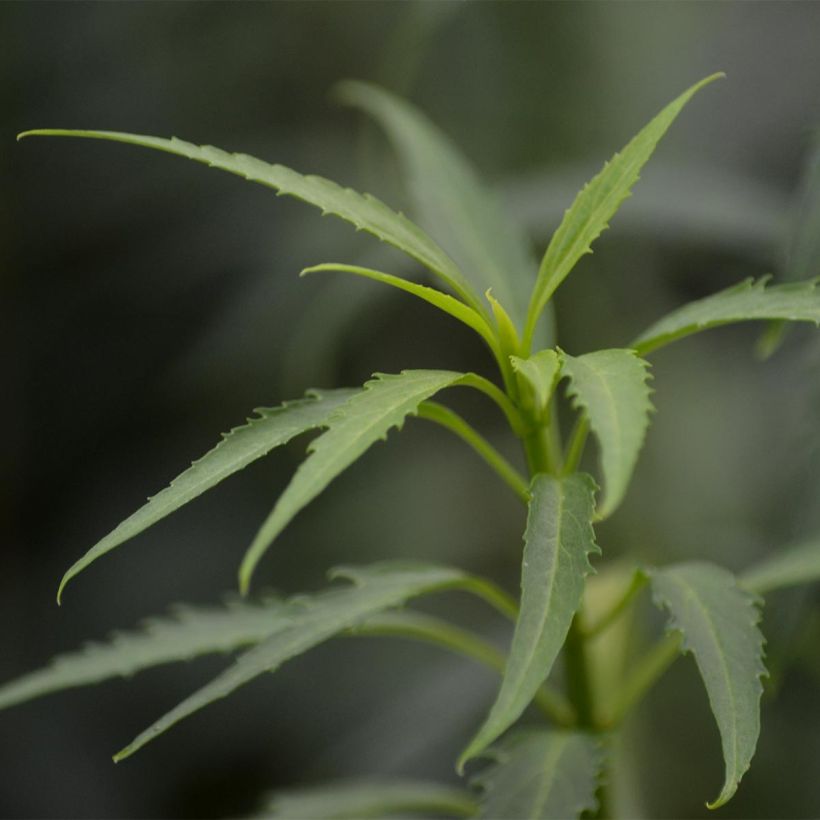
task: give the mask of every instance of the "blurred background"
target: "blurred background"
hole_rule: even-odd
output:
[[[308,387],[358,385],[373,372],[425,366],[492,372],[487,354],[465,329],[408,297],[361,280],[296,276],[305,265],[327,261],[373,263],[379,244],[295,201],[186,161],[126,146],[67,140],[15,142],[16,132],[35,127],[99,128],[180,137],[262,157],[378,194],[396,209],[409,206],[383,135],[357,113],[334,106],[328,92],[339,79],[354,77],[379,83],[411,99],[456,141],[527,229],[539,254],[577,189],[659,109],[694,81],[720,69],[729,77],[699,94],[668,133],[631,198],[556,297],[560,344],[572,354],[626,343],[661,313],[751,275],[820,276],[817,135],[820,113],[820,3],[15,3],[0,4],[0,287],[4,412],[0,468],[0,677],[4,681],[43,664],[54,654],[163,612],[174,602],[211,603],[233,587],[238,559],[305,452],[304,438],[248,469],[97,564],[76,581],[60,610],[53,603],[58,578],[80,554],[257,407],[298,396]],[[187,721],[134,758],[114,767],[109,755],[225,665],[227,658],[203,660],[54,696],[0,714],[0,815],[7,817],[225,817],[246,813],[273,787],[372,773],[453,779],[452,761],[491,701],[496,683],[490,673],[431,649],[374,638],[330,643]],[[630,554],[650,563],[703,557],[736,569],[820,530],[820,341],[810,328],[796,328],[766,362],[754,353],[763,326],[741,325],[692,338],[654,356],[656,416],[628,500],[598,532],[607,560]],[[259,569],[260,583],[285,593],[318,589],[331,565],[394,557],[437,560],[495,576],[515,591],[524,517],[516,499],[447,433],[413,420],[339,479],[291,525]],[[756,760],[724,817],[816,817],[820,807],[820,629],[817,588],[772,596],[763,621],[773,673]],[[718,736],[691,658],[673,667],[625,730],[617,799],[631,817],[702,817],[723,776]],[[481,401],[462,405],[500,449],[518,459],[500,418]],[[506,633],[483,611],[452,595],[438,606],[503,638]],[[653,615],[640,611],[641,629],[658,629]]]

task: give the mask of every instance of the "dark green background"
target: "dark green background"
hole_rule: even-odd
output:
[[[358,384],[376,370],[441,366],[491,373],[483,348],[448,318],[370,283],[295,276],[307,263],[364,260],[376,242],[265,189],[184,161],[120,145],[67,141],[13,141],[17,131],[37,127],[84,127],[178,136],[260,156],[379,194],[396,207],[408,206],[381,135],[358,116],[333,106],[327,91],[346,76],[374,80],[411,98],[454,138],[529,228],[540,252],[578,187],[663,105],[692,82],[719,69],[729,77],[700,93],[674,125],[614,224],[557,295],[561,345],[571,353],[624,344],[658,314],[752,274],[819,275],[816,241],[789,253],[792,228],[808,213],[801,189],[820,112],[820,6],[816,3],[6,3],[0,4],[0,325],[4,420],[0,464],[0,676],[7,680],[82,642],[163,611],[172,601],[211,602],[233,586],[238,559],[304,452],[304,440],[273,455],[97,564],[68,588],[62,610],[53,605],[57,580],[75,558],[257,406],[275,404],[310,387]],[[9,817],[235,817],[273,787],[370,772],[452,778],[452,761],[492,698],[492,675],[426,648],[362,640],[331,643],[186,722],[134,758],[114,767],[109,755],[226,663],[213,659],[60,695],[0,714],[0,814]],[[656,417],[627,503],[598,533],[606,557],[633,553],[646,562],[706,557],[734,568],[820,530],[817,506],[820,348],[811,330],[801,329],[765,364],[752,355],[760,327],[741,326],[690,340],[655,357]],[[523,515],[510,493],[445,434],[412,421],[340,479],[292,525],[260,567],[259,582],[286,592],[315,589],[333,564],[399,556],[443,561],[496,575],[515,590]],[[765,701],[760,751],[726,817],[816,817],[820,809],[817,589],[773,597],[764,622],[779,691]],[[676,665],[627,730],[620,796],[626,813],[654,817],[702,817],[722,778],[718,737],[690,659]],[[495,414],[481,401],[462,405],[511,457],[518,457]],[[448,610],[480,624],[486,614],[453,597]]]

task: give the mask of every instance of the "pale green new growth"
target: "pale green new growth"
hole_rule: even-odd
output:
[[[669,629],[682,634],[682,651],[692,653],[702,677],[720,733],[726,771],[725,782],[717,799],[706,806],[716,808],[726,803],[733,795],[754,754],[760,727],[761,678],[766,672],[763,662],[763,637],[757,626],[760,616],[753,596],[739,587],[735,576],[723,568],[704,562],[691,562],[651,571],[650,576],[655,603],[669,611]]]
[[[286,820],[360,820],[371,818],[450,816],[465,817],[473,816],[479,807],[468,791],[432,782],[386,778],[342,781],[323,784],[318,786],[276,792],[266,799],[264,807],[256,816],[263,818],[279,818]]]
[[[786,549],[744,571],[739,578],[743,586],[760,595],[780,588],[813,583],[820,581],[820,540],[813,540]]]
[[[254,568],[272,542],[297,513],[327,487],[330,482],[355,461],[374,443],[385,438],[392,427],[401,427],[407,415],[414,413],[422,402],[444,388],[463,380],[464,374],[449,371],[417,370],[394,375],[379,374],[327,419],[327,430],[309,445],[309,456],[299,468],[259,531],[243,559],[239,575],[241,592],[247,592]]]
[[[479,817],[494,820],[501,818],[515,818],[519,820],[564,820],[581,816],[582,812],[594,812],[597,806],[596,791],[603,764],[603,755],[598,742],[590,735],[576,732],[530,730],[517,733],[487,752],[495,761],[472,781],[483,791]]]
[[[60,584],[57,597],[58,602],[67,583],[98,558],[146,529],[216,485],[224,479],[304,432],[324,425],[330,415],[357,391],[343,389],[328,391],[312,391],[312,397],[287,403],[275,408],[260,408],[255,411],[258,415],[223,436],[223,440],[147,503],[117,526],[113,531],[94,546],[66,572]]]
[[[631,345],[640,355],[644,355],[676,340],[700,331],[731,323],[753,320],[782,320],[820,323],[820,292],[817,288],[817,279],[806,282],[767,286],[768,277],[763,277],[755,281],[750,278],[732,287],[686,305],[672,312],[654,324],[640,335]]]
[[[594,512],[594,483],[588,475],[575,474],[563,479],[541,474],[533,480],[526,530],[521,580],[522,594],[520,611],[500,690],[486,720],[459,759],[459,769],[468,760],[478,755],[518,719],[548,675],[565,640],[572,620],[581,603],[585,578],[592,570],[588,555],[601,552],[595,542],[591,522]]]
[[[538,277],[529,303],[524,339],[524,350],[528,349],[537,320],[552,295],[583,255],[591,252],[591,244],[608,226],[609,221],[630,193],[639,176],[640,170],[650,157],[658,143],[686,103],[703,86],[724,75],[719,73],[704,79],[694,85],[669,104],[618,153],[613,156],[600,173],[583,188],[565,214],[561,224],[553,235],[539,268]]]
[[[245,154],[233,154],[212,146],[198,146],[173,137],[169,139],[118,132],[58,129],[36,129],[19,134],[18,139],[29,136],[60,136],[99,139],[125,143],[154,149],[190,159],[275,189],[279,194],[292,196],[321,209],[323,214],[332,214],[375,236],[415,259],[450,286],[467,302],[480,311],[484,310],[481,301],[450,257],[423,231],[400,213],[395,212],[375,197],[360,193],[318,176],[301,174],[284,166],[271,164]]]
[[[651,391],[647,383],[649,365],[631,350],[609,349],[594,352],[577,357],[561,354],[562,375],[570,379],[568,394],[573,400],[574,406],[583,412],[590,426],[600,443],[602,469],[606,494],[596,516],[600,519],[607,517],[617,508],[626,492],[649,424],[649,413],[653,409],[649,397]]]
[[[553,350],[540,350],[526,360],[516,356],[509,356],[513,368],[520,378],[524,381],[533,397],[534,405],[533,409],[538,416],[545,416],[551,398],[560,373],[560,360],[558,354]]]
[[[325,592],[311,597],[302,596],[291,601],[292,612],[286,627],[238,657],[231,667],[158,720],[115,756],[115,761],[127,757],[181,720],[218,699],[226,696],[262,673],[275,670],[283,663],[351,627],[361,620],[382,610],[404,603],[408,598],[449,588],[462,587],[469,588],[469,577],[460,571],[444,567],[402,564],[388,562],[367,567],[335,569],[331,577],[343,577],[353,581],[353,586]]]
[[[474,170],[446,136],[415,108],[378,87],[361,82],[349,81],[338,85],[337,95],[343,102],[359,107],[371,115],[385,128],[402,162],[408,187],[414,201],[416,218],[453,257],[467,276],[472,277],[476,291],[484,292],[490,287],[509,313],[520,333],[523,326],[530,291],[535,278],[536,263],[529,245],[520,228],[497,203],[492,193],[483,186]]]
[[[222,608],[176,606],[170,617],[156,618],[145,622],[140,631],[115,633],[108,643],[90,643],[77,652],[56,656],[49,666],[31,673],[0,687],[0,708],[4,708],[60,690],[95,683],[116,677],[128,677],[144,669],[177,661],[189,660],[205,654],[230,651],[256,643],[288,625],[290,610],[287,605],[276,599],[268,599],[258,603],[230,600]]]

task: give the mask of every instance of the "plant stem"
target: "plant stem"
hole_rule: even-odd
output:
[[[529,499],[529,488],[525,479],[496,449],[459,415],[444,406],[432,401],[425,401],[419,407],[417,417],[435,422],[456,434],[481,456],[484,460],[514,492],[526,506]]]
[[[518,617],[519,609],[518,602],[503,589],[486,578],[471,575],[459,583],[457,587],[474,594],[481,598],[503,615],[515,623]]]
[[[637,595],[648,582],[647,576],[639,570],[634,573],[630,583],[623,594],[608,611],[592,624],[582,627],[584,637],[588,640],[595,638],[615,622],[629,607]]]

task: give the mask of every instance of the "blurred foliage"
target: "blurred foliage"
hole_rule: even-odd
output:
[[[174,601],[210,602],[232,584],[237,560],[298,461],[304,441],[240,476],[87,573],[59,612],[52,603],[58,576],[80,553],[251,410],[318,386],[358,384],[376,370],[431,366],[489,372],[485,353],[466,331],[422,305],[364,282],[295,276],[303,266],[330,258],[372,265],[373,243],[293,202],[173,159],[101,144],[14,144],[14,134],[31,127],[95,127],[182,137],[251,153],[375,192],[397,207],[407,206],[385,142],[360,116],[329,103],[327,90],[345,76],[375,81],[409,96],[449,133],[500,191],[541,248],[577,189],[673,92],[716,69],[729,79],[688,111],[599,245],[558,295],[560,344],[573,354],[625,342],[664,311],[747,277],[773,271],[796,278],[818,275],[818,174],[811,133],[820,121],[820,4],[444,3],[118,4],[45,2],[0,4],[0,139],[1,356],[5,378],[0,510],[5,535],[0,567],[1,677],[10,678],[99,633],[99,623],[124,627]],[[211,661],[146,674],[139,688],[113,682],[94,692],[68,693],[1,715],[0,815],[19,817],[232,816],[251,809],[273,787],[364,773],[440,777],[492,696],[492,675],[423,647],[355,640],[320,648],[115,769],[107,754],[202,681]],[[598,534],[607,557],[633,551],[654,561],[715,556],[736,567],[820,529],[818,447],[820,344],[797,328],[765,364],[752,355],[758,328],[718,330],[661,353],[654,365],[657,415],[625,506]],[[486,480],[474,457],[440,431],[409,422],[404,434],[371,452],[290,528],[260,571],[283,592],[314,588],[330,564],[401,556],[432,558],[493,574],[515,588],[523,517],[513,497]],[[820,747],[812,716],[818,709],[816,594],[784,591],[764,615],[777,693],[764,706],[760,752],[726,817],[816,816],[820,792],[814,770]],[[715,790],[720,746],[691,662],[676,665],[626,734],[618,797],[629,816],[706,816],[697,796]],[[384,542],[385,521],[402,520],[397,538]],[[487,413],[482,429],[493,439],[495,417]],[[377,299],[382,318],[363,322]],[[465,601],[463,619],[482,617]],[[495,444],[515,458],[510,440]]]

